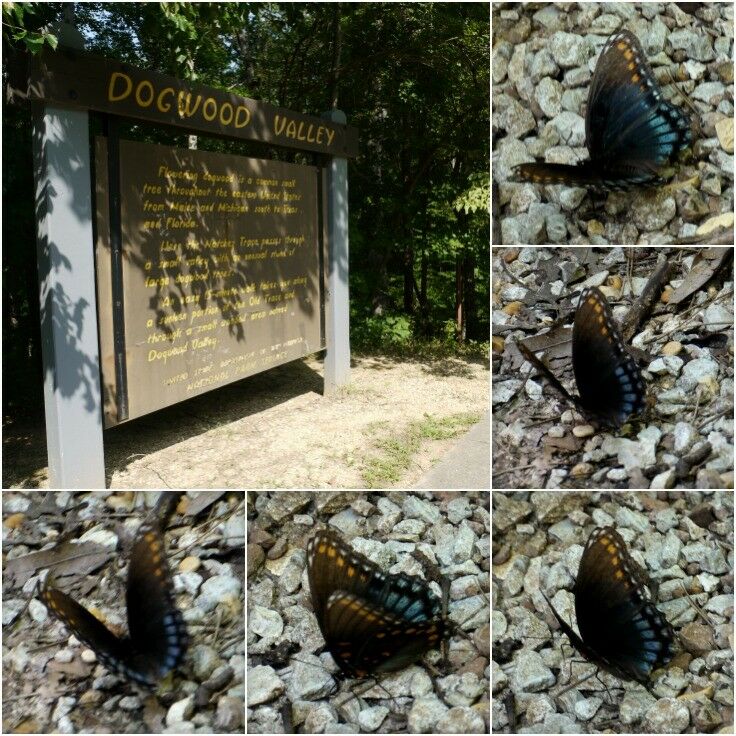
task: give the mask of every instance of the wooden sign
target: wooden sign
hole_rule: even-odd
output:
[[[38,55],[31,58],[24,56],[14,63],[8,86],[9,100],[28,99],[99,111],[160,124],[182,127],[194,132],[260,141],[268,144],[334,155],[340,157],[355,157],[358,151],[357,129],[322,118],[301,114],[211,87],[190,82],[76,50],[61,47],[55,51],[45,49]]]
[[[122,249],[122,320],[128,420],[325,348],[321,314],[320,239],[318,229],[318,171],[315,167],[119,140],[120,230]],[[121,348],[114,336],[112,278],[111,225],[115,220],[110,210],[107,138],[98,137],[95,141],[98,304],[105,426],[119,424],[118,399],[120,371],[116,372],[115,351]]]

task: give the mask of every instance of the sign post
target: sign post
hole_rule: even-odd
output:
[[[324,391],[327,396],[350,381],[349,302],[349,282],[348,193],[347,162],[345,158],[333,156],[327,168],[327,228],[329,244],[327,270],[325,327],[327,343],[324,365]],[[346,124],[346,116],[341,110],[333,110],[322,115],[327,119],[342,124]]]
[[[50,488],[105,488],[101,403],[101,393],[92,219],[91,176],[87,112],[46,105],[35,114],[33,135],[36,185],[37,243],[46,425]]]
[[[36,188],[37,252],[44,380],[45,416],[50,488],[104,488],[105,476],[101,405],[101,388],[95,282],[88,111],[35,103],[33,113],[34,173]],[[73,11],[70,7],[58,30],[59,41],[71,48],[83,48],[84,40],[73,24]]]

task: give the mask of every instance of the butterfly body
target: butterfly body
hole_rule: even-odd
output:
[[[633,186],[660,183],[662,168],[675,161],[678,154],[692,142],[689,119],[682,110],[665,99],[647,61],[639,41],[631,32],[625,30],[614,34],[607,41],[599,57],[590,87],[586,116],[586,144],[591,158],[579,165],[528,163],[519,165],[513,170],[517,179],[542,184],[563,184],[587,187],[600,191],[628,189]]]
[[[126,594],[129,636],[119,637],[70,596],[54,587],[52,575],[48,574],[40,593],[41,599],[51,613],[58,619],[81,641],[91,648],[106,667],[116,670],[142,686],[153,687],[162,677],[181,663],[187,648],[186,626],[174,600],[171,577],[166,558],[163,530],[174,507],[177,494],[165,494],[149,519],[141,525],[131,551]]]
[[[314,612],[328,648],[339,667],[347,676],[361,678],[376,673],[394,671],[406,667],[440,642],[447,632],[447,625],[441,614],[441,601],[421,578],[407,575],[384,573],[376,564],[350,547],[334,532],[327,530],[319,532],[309,540],[307,548],[308,576]]]
[[[652,672],[672,660],[675,635],[666,619],[653,604],[645,588],[648,582],[642,570],[631,557],[622,538],[615,529],[608,527],[594,530],[587,542],[580,563],[574,589],[576,617],[580,636],[573,630],[549,603],[561,627],[577,650],[589,661],[621,679],[648,683]]]

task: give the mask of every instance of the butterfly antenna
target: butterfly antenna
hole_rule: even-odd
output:
[[[570,681],[573,677],[572,669],[574,664],[585,665],[594,664],[584,659],[578,659],[571,657],[569,660],[569,670],[567,678],[568,684],[559,694],[566,692],[570,689],[574,688],[594,675],[598,672],[597,668],[577,681],[570,684]],[[562,651],[567,644],[565,642],[561,642],[561,649]],[[575,647],[570,647],[574,655],[576,652]],[[562,672],[562,665],[559,670]],[[565,656],[563,650],[563,657]]]
[[[713,624],[709,619],[707,615],[701,607],[696,603],[687,590],[681,580],[680,582],[681,586],[685,595],[692,606],[703,620],[711,629],[714,635],[716,634],[715,626]]]
[[[449,614],[450,589],[451,583],[449,577],[441,573],[440,568],[419,550],[415,550],[411,556],[419,562],[427,579],[435,582],[441,587],[441,617],[450,634],[442,639],[441,647],[444,664],[447,668],[449,653],[449,640],[451,636],[457,635],[469,641],[473,640],[462,628],[467,622],[477,615],[480,609],[471,612],[461,621],[456,623],[450,619]],[[489,599],[476,579],[475,581],[480,595],[489,603]]]
[[[292,656],[290,660],[310,667],[314,667],[330,675],[332,682],[332,686],[330,691],[321,696],[326,698],[336,694],[340,688],[339,683],[345,679],[339,671],[334,673],[327,670],[321,662],[317,663],[308,661],[296,656]]]
[[[610,704],[614,705],[615,701],[611,695],[610,690],[604,681],[600,678],[600,671],[597,667],[586,675],[567,685],[554,696],[558,698],[567,692],[578,687],[592,677],[595,677],[606,692],[610,700]],[[591,664],[593,663],[583,660],[570,660],[570,670],[569,677],[572,678],[572,666],[574,663],[583,664]]]
[[[694,114],[692,119],[695,125],[696,131],[699,135],[702,131],[702,128],[700,124],[700,112],[687,93],[678,86],[677,82],[670,66],[665,70],[669,79],[668,85],[671,85],[679,97],[684,103]]]
[[[567,685],[554,696],[557,698],[572,689],[577,688],[577,687],[592,677],[598,675],[598,671],[599,670],[595,669],[583,677]],[[572,675],[572,668],[573,660],[570,660],[570,678]],[[585,664],[590,664],[586,662],[582,662]]]
[[[615,701],[608,687],[605,682],[601,679],[600,675],[600,671],[596,671],[595,676],[598,681],[605,690],[608,697],[611,705],[615,705]]]
[[[347,709],[348,704],[353,700],[357,702],[360,710],[360,706],[366,704],[360,699],[374,687],[380,688],[392,702],[395,707],[395,712],[399,713],[400,707],[398,702],[394,697],[381,683],[379,679],[372,677],[349,687],[347,691],[338,695],[333,702],[336,708],[346,720],[357,720],[355,716]],[[389,675],[392,673],[385,673]]]

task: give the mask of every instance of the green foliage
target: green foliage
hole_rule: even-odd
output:
[[[488,176],[481,172],[475,172],[468,177],[468,181],[469,187],[456,198],[453,205],[456,210],[462,210],[467,214],[471,213],[482,212],[490,213],[490,180]]]
[[[352,310],[351,323],[351,350],[357,354],[369,355],[378,353],[403,359],[439,360],[451,356],[456,356],[487,363],[490,341],[471,341],[458,345],[456,340],[454,319],[447,319],[441,324],[436,336],[431,338],[420,336],[417,327],[417,319],[400,314],[395,315],[359,317]]]
[[[399,348],[408,348],[413,337],[412,320],[408,315],[397,314],[384,317],[380,316],[370,316],[359,322],[353,322],[353,327],[351,331],[351,338],[355,344],[359,345],[365,350],[387,350]]]
[[[29,53],[38,54],[46,44],[53,49],[57,49],[58,41],[57,37],[45,28],[30,32],[25,26],[27,20],[32,23],[35,12],[35,7],[40,3],[3,2],[2,11],[3,40],[13,46],[23,46]]]

